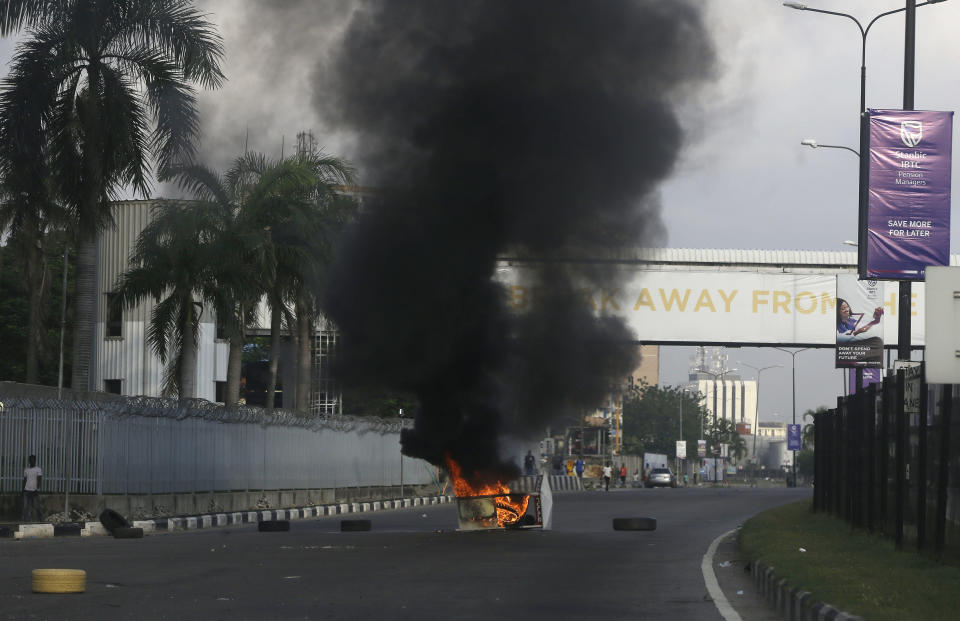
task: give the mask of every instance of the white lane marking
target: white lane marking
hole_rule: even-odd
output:
[[[721,590],[713,569],[713,560],[718,546],[722,539],[737,531],[734,529],[722,534],[713,540],[702,560],[701,567],[706,587],[719,612],[725,621],[742,621],[741,617],[733,608]]]

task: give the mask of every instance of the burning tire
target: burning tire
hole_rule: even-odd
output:
[[[258,522],[258,532],[285,532],[290,530],[290,522],[287,520],[264,520]]]
[[[656,519],[647,517],[634,517],[630,518],[613,518],[613,529],[621,531],[651,531],[656,529]]]
[[[120,514],[112,509],[104,509],[99,516],[99,520],[106,530],[112,534],[119,528],[128,528],[132,525]]]
[[[65,569],[33,569],[32,574],[32,592],[37,593],[81,593],[85,591],[86,575],[85,570]]]
[[[365,519],[353,519],[351,520],[341,520],[340,527],[341,532],[371,531],[372,521]]]
[[[128,539],[134,539],[143,538],[144,532],[142,528],[138,527],[119,527],[112,532],[113,538]]]

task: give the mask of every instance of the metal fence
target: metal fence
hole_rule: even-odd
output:
[[[421,460],[403,457],[401,462],[398,422],[349,418],[305,418],[281,411],[269,416],[255,407],[230,411],[200,399],[185,403],[158,398],[134,398],[100,402],[0,397],[4,404],[0,416],[0,493],[20,492],[28,455],[35,454],[43,473],[44,491],[83,494],[133,494],[252,490],[307,489],[394,485],[405,484],[425,484],[433,481],[432,468]]]
[[[899,545],[912,545],[940,556],[960,559],[960,416],[956,415],[957,385],[927,385],[923,380],[922,367],[915,367],[886,377],[883,382],[849,397],[838,399],[837,409],[815,416],[815,479],[814,510],[833,513],[859,528],[888,535]]]

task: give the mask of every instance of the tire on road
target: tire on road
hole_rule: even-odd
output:
[[[81,536],[81,526],[77,523],[54,524],[54,536]]]
[[[290,522],[287,520],[263,520],[258,522],[258,532],[285,532],[290,530]]]
[[[37,593],[84,593],[86,584],[86,574],[85,570],[67,569],[33,569],[32,574],[32,592]]]
[[[99,516],[99,520],[106,530],[112,534],[117,528],[128,528],[132,525],[121,514],[111,509],[104,509]]]
[[[613,529],[621,531],[651,531],[656,529],[657,522],[655,518],[645,517],[632,517],[628,518],[613,518]]]
[[[371,520],[365,519],[351,519],[349,520],[341,520],[340,524],[341,528],[340,527],[341,532],[371,531],[372,524]]]
[[[113,538],[125,538],[134,539],[143,538],[144,534],[143,528],[137,527],[119,527],[112,532]]]

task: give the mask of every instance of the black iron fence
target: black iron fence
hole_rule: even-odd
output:
[[[960,416],[954,410],[958,403],[957,385],[929,385],[924,382],[922,367],[911,367],[886,376],[881,385],[874,385],[856,394],[838,400],[837,409],[815,416],[815,477],[814,509],[838,515],[855,527],[888,535],[900,546],[914,546],[919,550],[960,561]]]

